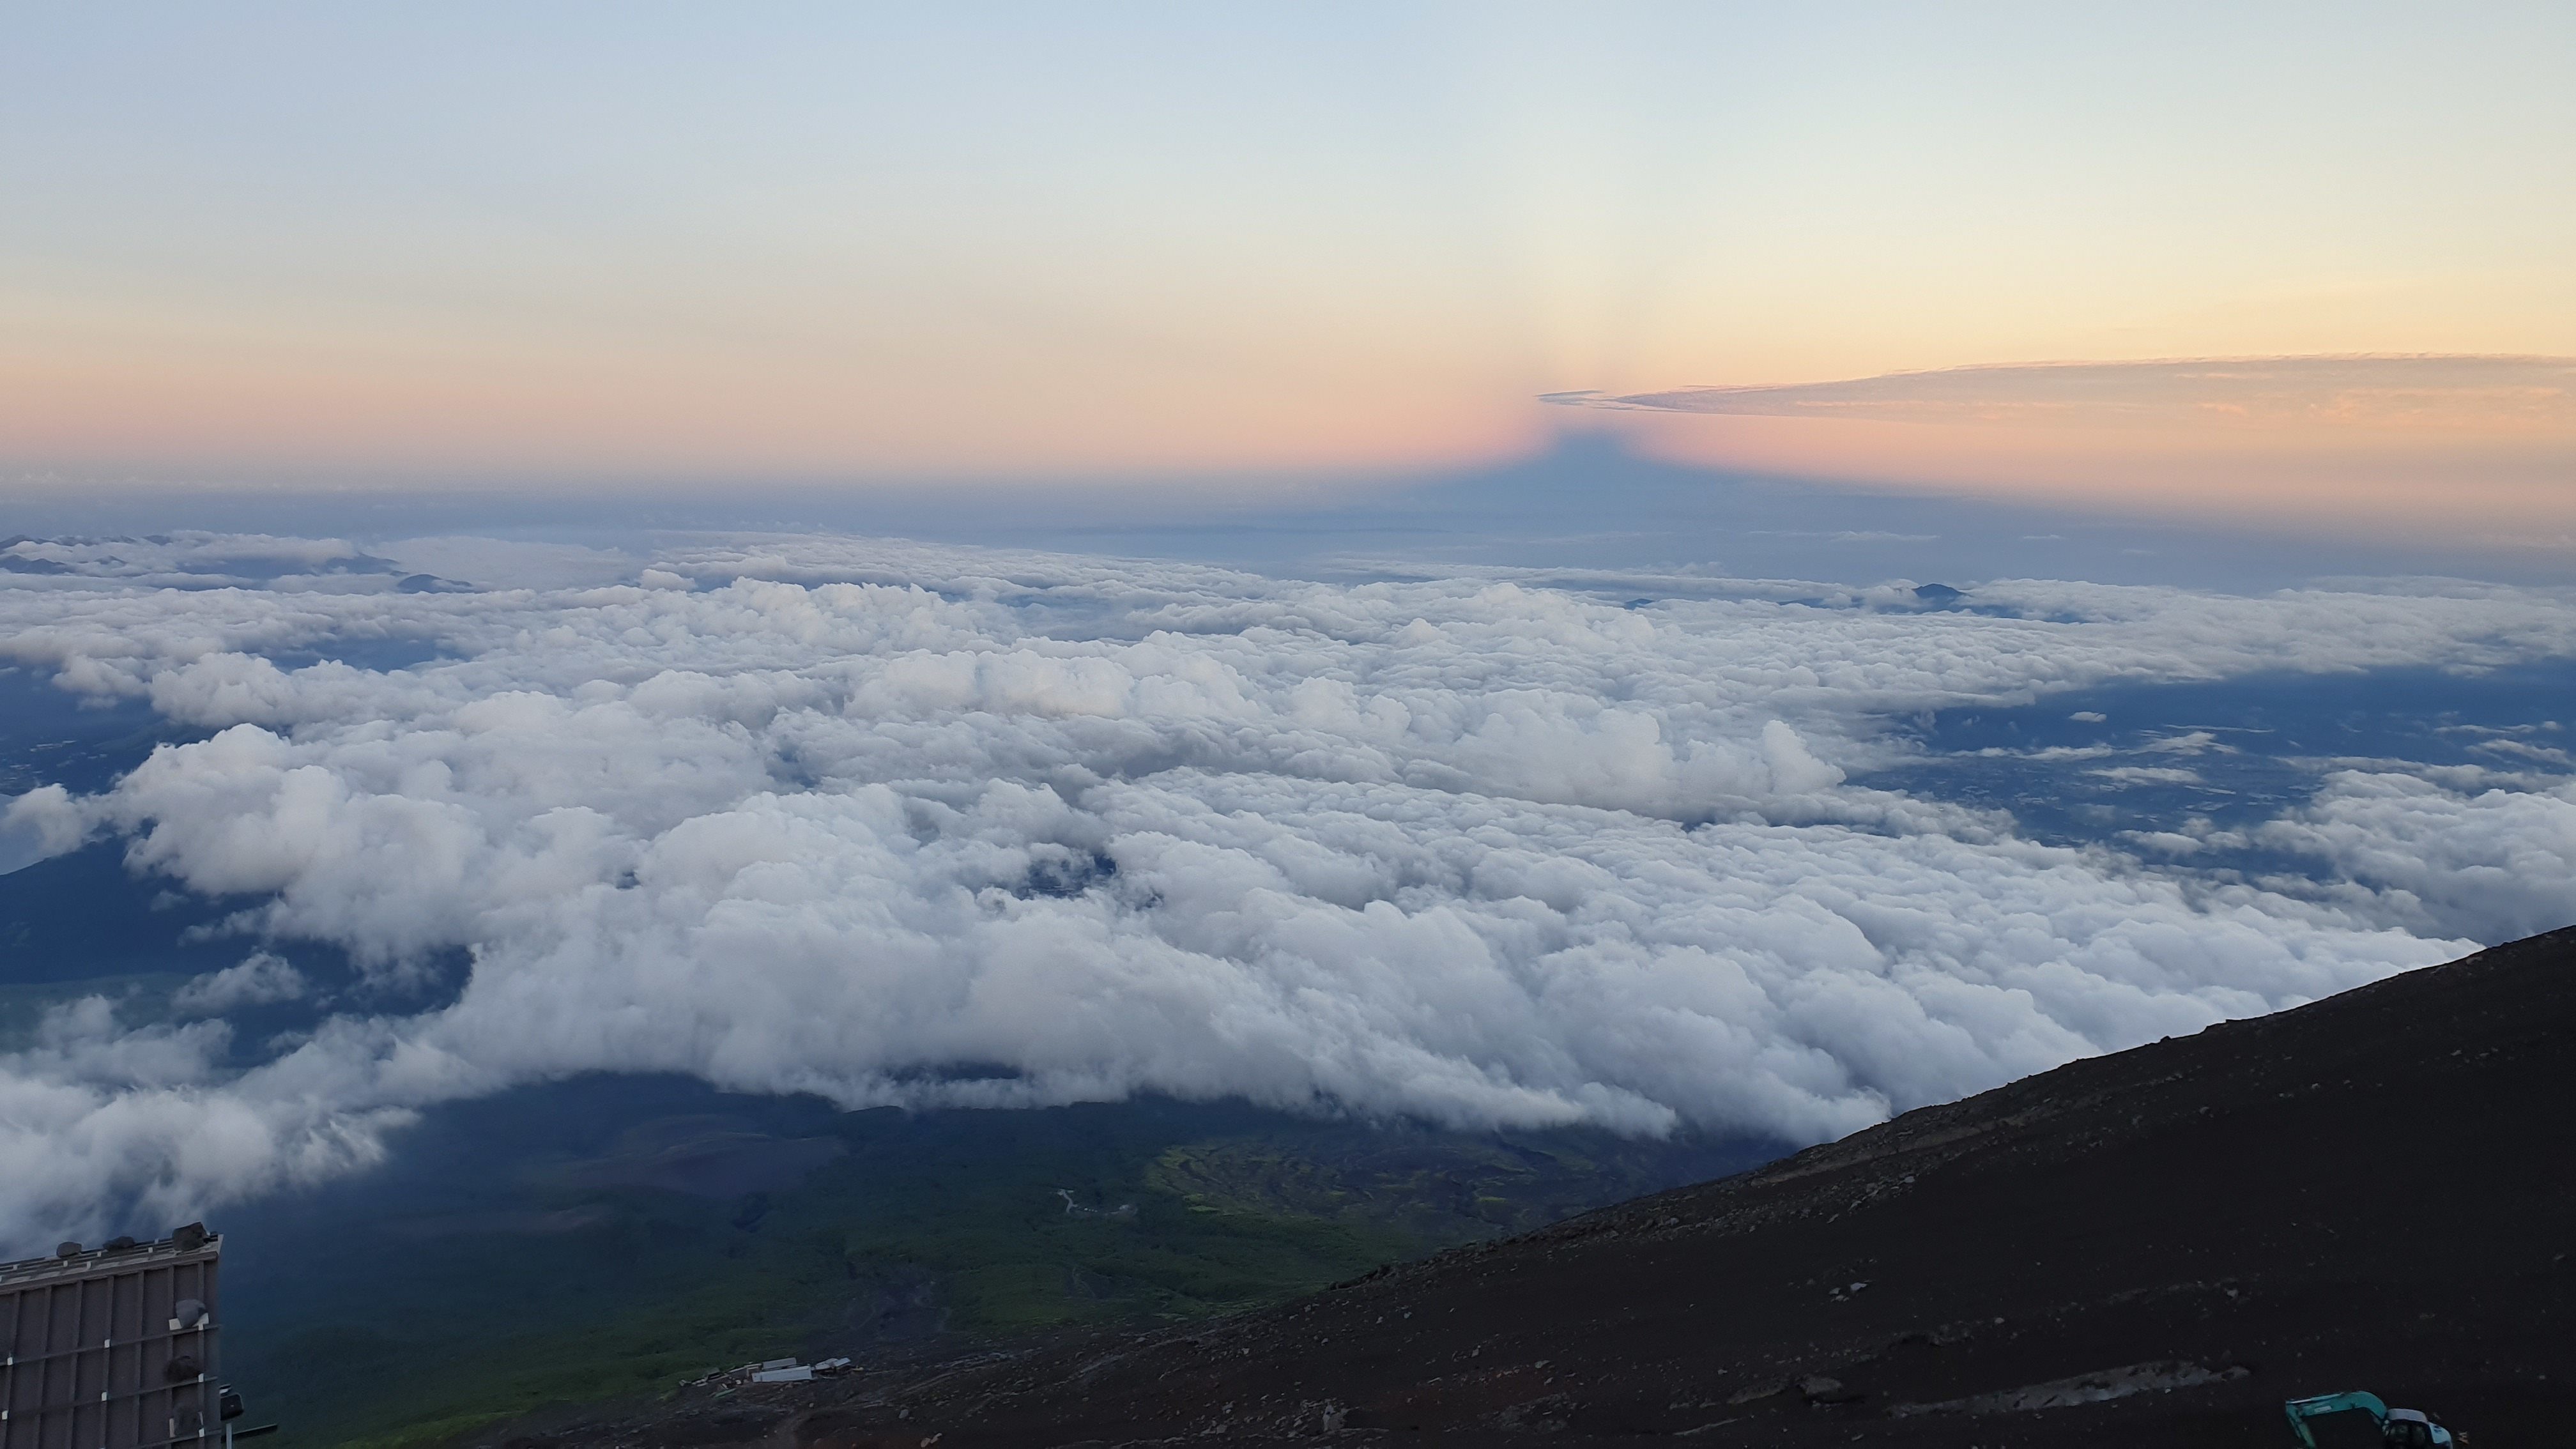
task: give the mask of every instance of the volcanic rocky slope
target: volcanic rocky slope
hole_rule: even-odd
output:
[[[2576,929],[2499,948],[2298,1009],[2063,1067],[1965,1101],[1923,1110],[1751,1173],[1630,1202],[1531,1234],[1391,1268],[1276,1309],[1156,1333],[1075,1337],[556,1426],[519,1442],[681,1444],[1029,1446],[1171,1442],[1587,1445],[1663,1437],[1710,1445],[2287,1446],[2282,1399],[2354,1387],[2432,1411],[2488,1449],[2576,1442],[2576,1129]]]

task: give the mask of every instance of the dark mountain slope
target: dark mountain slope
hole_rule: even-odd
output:
[[[1398,1267],[1285,1307],[1160,1334],[1071,1339],[1015,1353],[675,1406],[553,1435],[566,1442],[917,1446],[936,1433],[941,1449],[1190,1439],[1202,1442],[1576,1444],[1676,1435],[1711,1445],[2286,1446],[2282,1399],[2357,1386],[2436,1413],[2492,1449],[2576,1439],[2576,934],[2563,930],[2283,1013],[2068,1066],[1956,1104],[1925,1110],[1748,1174],[1631,1202],[1532,1234]]]

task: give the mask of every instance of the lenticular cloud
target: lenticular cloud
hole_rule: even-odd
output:
[[[345,545],[305,547],[342,571],[181,590],[128,549],[117,576],[50,575],[5,597],[8,655],[79,692],[138,700],[199,731],[94,796],[32,791],[0,821],[23,856],[118,836],[131,866],[183,891],[237,900],[244,964],[183,992],[184,1020],[127,1023],[99,996],[58,1006],[0,1066],[0,1235],[33,1240],[133,1206],[165,1217],[246,1189],[364,1166],[421,1106],[588,1070],[684,1072],[734,1090],[819,1093],[841,1104],[1031,1105],[1158,1092],[1479,1126],[1591,1124],[1643,1135],[1688,1128],[1814,1141],[2078,1057],[2309,999],[2470,948],[2408,933],[2392,917],[2017,838],[2004,817],[1852,785],[1851,773],[1890,756],[1886,717],[2113,680],[2212,678],[2254,669],[2493,664],[2576,646],[2565,600],[2526,592],[2230,598],[2058,584],[1980,590],[1989,614],[1903,612],[1878,596],[1629,578],[1609,596],[1506,580],[1300,584],[1180,567],[801,538],[675,548],[607,587],[402,593]],[[227,1004],[304,998],[313,987],[267,948],[329,942],[365,973],[310,1033],[233,1060]],[[471,962],[452,1000],[394,1011],[433,962]],[[339,662],[391,640],[434,658],[396,670]]]

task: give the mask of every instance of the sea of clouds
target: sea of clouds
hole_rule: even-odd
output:
[[[21,865],[107,838],[162,887],[232,902],[242,964],[190,982],[155,1020],[105,993],[55,1002],[0,1054],[0,1244],[34,1248],[127,1220],[147,1226],[377,1161],[420,1108],[585,1071],[681,1072],[731,1090],[817,1093],[842,1104],[1030,1105],[1163,1093],[1484,1127],[1589,1124],[1642,1135],[1692,1129],[1815,1141],[2080,1057],[2287,1006],[2576,916],[2576,796],[2559,761],[2433,773],[2357,764],[2255,834],[2330,878],[2316,891],[2192,868],[2189,852],[2035,844],[2004,814],[1854,783],[1911,747],[1896,722],[1942,707],[2024,703],[2101,684],[2410,666],[2486,671],[2576,655],[2576,597],[2482,586],[2237,596],[2066,583],[1995,583],[1937,610],[1905,587],[1859,590],[1649,574],[1546,584],[1530,575],[1301,583],[1193,566],[814,537],[691,539],[619,565],[555,557],[545,586],[507,587],[509,551],[465,590],[344,542],[192,538],[10,547],[20,566],[0,591],[0,659],[88,698],[138,700],[195,732],[95,795],[40,786],[0,810],[0,865]],[[331,945],[363,974],[303,1031],[244,1044],[224,1013],[320,993],[278,950]],[[422,1006],[421,984],[461,957],[471,970]],[[396,646],[425,661],[394,669],[352,663]],[[445,540],[440,566],[470,572],[475,549]]]

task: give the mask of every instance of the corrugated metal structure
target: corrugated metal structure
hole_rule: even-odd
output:
[[[0,1449],[137,1449],[221,1439],[218,1372],[217,1279],[220,1240],[194,1223],[162,1241],[138,1244],[124,1238],[96,1251],[69,1244],[56,1257],[0,1264],[0,1345],[7,1357],[0,1369]]]

